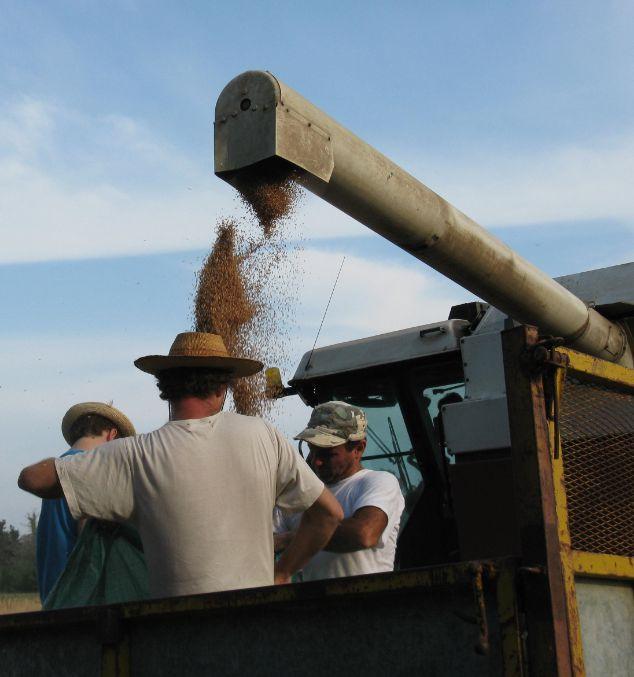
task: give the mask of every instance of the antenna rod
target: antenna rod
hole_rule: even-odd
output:
[[[316,337],[307,362],[305,367],[305,371],[309,369],[312,356],[316,346],[317,341],[321,331],[323,324],[337,285],[346,257],[344,256],[341,263],[327,304],[319,327]]]

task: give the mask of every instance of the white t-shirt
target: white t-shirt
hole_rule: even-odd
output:
[[[393,571],[396,546],[404,500],[397,479],[389,472],[362,469],[353,475],[327,487],[341,503],[344,513],[344,519],[353,516],[356,511],[362,507],[373,506],[382,510],[388,518],[388,522],[375,547],[347,553],[321,551],[303,568],[303,580],[310,580],[332,578],[389,571]],[[274,510],[274,533],[296,530],[302,515],[290,513],[282,507]]]
[[[151,594],[156,597],[192,594],[273,584],[272,512],[275,504],[288,511],[303,511],[310,507],[323,491],[323,484],[291,445],[275,428],[258,418],[223,412],[205,418],[169,422],[155,432],[120,439],[101,446],[90,453],[55,460],[57,472],[73,518],[92,517],[113,521],[129,521],[139,529],[148,566]]]

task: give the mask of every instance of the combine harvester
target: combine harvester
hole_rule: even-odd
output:
[[[399,570],[393,573],[112,606],[0,618],[0,660],[10,674],[163,675],[354,675],[629,675],[634,662],[634,373],[632,357],[634,322],[634,263],[552,280],[459,211],[269,73],[252,71],[231,80],[217,100],[215,123],[215,172],[231,184],[288,171],[305,187],[483,299],[452,308],[448,320],[318,349],[305,355],[284,393],[296,392],[309,406],[335,398],[363,406],[368,412],[370,436],[364,465],[394,472],[406,497],[406,513],[398,545]]]

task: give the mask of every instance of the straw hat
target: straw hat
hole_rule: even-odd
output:
[[[229,371],[232,377],[244,377],[252,375],[260,371],[264,367],[260,361],[230,356],[226,348],[222,337],[216,334],[199,332],[185,332],[177,335],[167,356],[153,355],[138,358],[134,363],[136,367],[143,371],[154,375],[163,370],[180,367],[196,367],[215,368]]]
[[[136,436],[135,428],[129,419],[120,411],[110,404],[95,402],[85,402],[74,405],[67,411],[62,420],[62,433],[67,443],[71,446],[75,440],[70,439],[70,432],[73,425],[81,416],[88,414],[95,414],[110,420],[119,431],[121,437]]]

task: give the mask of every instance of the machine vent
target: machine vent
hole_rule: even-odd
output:
[[[560,423],[570,534],[573,549],[597,553],[634,557],[634,394],[597,384],[579,380],[568,373],[561,403]]]

